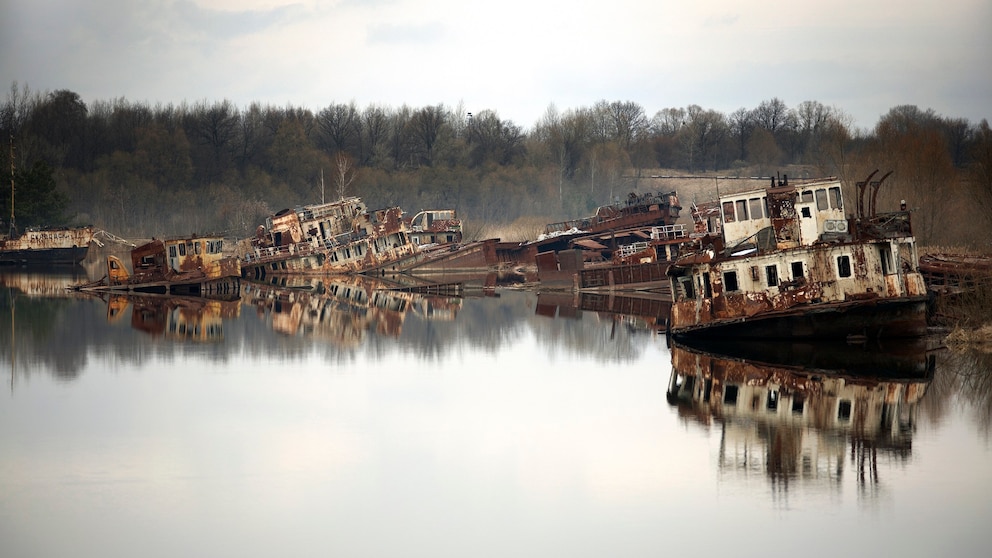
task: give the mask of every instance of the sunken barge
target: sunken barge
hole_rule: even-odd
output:
[[[86,257],[90,243],[94,238],[94,230],[90,227],[30,229],[18,234],[0,236],[0,265],[46,266],[51,265],[77,265]]]

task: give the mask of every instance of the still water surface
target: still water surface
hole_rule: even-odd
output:
[[[992,541],[992,375],[989,355],[900,347],[773,347],[761,354],[723,354],[731,349],[669,347],[648,318],[579,310],[531,292],[499,291],[496,295],[437,298],[366,291],[352,284],[322,285],[321,292],[250,287],[241,301],[205,304],[141,299],[108,300],[67,295],[61,287],[76,278],[8,273],[1,277],[0,350],[8,372],[0,405],[0,555],[7,557],[244,556],[522,556],[801,555],[985,556]]]

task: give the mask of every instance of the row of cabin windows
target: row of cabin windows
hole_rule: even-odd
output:
[[[178,256],[186,256],[186,253],[200,255],[202,250],[200,242],[188,242],[186,243],[174,244],[169,246],[169,256],[174,258]],[[223,245],[223,240],[208,240],[206,243],[206,254],[213,254],[222,253]]]
[[[837,419],[842,422],[849,422],[851,419],[853,407],[851,399],[839,399],[837,409]],[[723,404],[730,406],[736,406],[739,398],[739,386],[732,384],[727,384],[724,387]],[[765,402],[765,409],[769,412],[777,412],[780,395],[777,390],[769,390]],[[805,406],[805,398],[799,394],[795,394],[792,399],[791,412],[796,415],[803,415]]]
[[[816,206],[818,211],[824,211],[828,209],[832,209],[843,210],[843,205],[840,187],[831,187],[827,189],[822,188],[814,190],[807,190],[800,193],[800,203],[810,203],[816,200]]]
[[[767,199],[763,197],[759,198],[755,197],[748,200],[725,201],[722,205],[723,213],[725,222],[744,221],[750,219],[760,219],[768,217],[767,203]]]
[[[756,197],[745,200],[724,201],[722,207],[724,222],[730,222],[763,219],[769,216],[766,197]],[[843,210],[843,204],[840,186],[813,190],[805,190],[800,193],[800,203],[812,203],[815,199],[817,211],[825,211],[829,209]],[[810,215],[804,213],[806,217]]]
[[[846,255],[836,257],[837,267],[837,273],[840,278],[846,278],[851,277],[852,272],[850,256]],[[727,271],[723,274],[725,291],[731,292],[740,290],[739,282],[736,271]],[[779,281],[778,266],[773,264],[765,267],[765,282],[768,287],[774,287],[779,285]],[[795,261],[790,264],[793,280],[804,277],[804,266],[802,261]],[[757,266],[751,266],[751,277],[752,281],[759,281],[759,272]]]

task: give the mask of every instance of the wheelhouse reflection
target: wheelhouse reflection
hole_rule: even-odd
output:
[[[734,345],[695,347],[676,344],[671,347],[672,373],[667,392],[668,402],[677,408],[681,420],[720,430],[718,466],[722,472],[746,475],[758,473],[767,475],[780,488],[796,481],[839,484],[850,461],[861,487],[878,487],[878,454],[885,454],[899,461],[910,461],[920,402],[934,374],[934,355],[920,342],[891,349],[833,344],[803,344],[749,343],[746,350],[728,353],[714,350],[734,351]]]

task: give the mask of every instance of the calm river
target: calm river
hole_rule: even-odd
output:
[[[992,540],[992,355],[941,351],[914,344],[882,347],[669,347],[654,319],[592,310],[657,306],[560,297],[510,290],[447,299],[378,291],[347,281],[323,283],[312,289],[277,289],[249,284],[240,300],[212,302],[154,299],[105,299],[72,295],[63,288],[80,277],[3,273],[0,277],[0,349],[6,371],[0,405],[0,557],[378,557],[905,556],[986,556]]]

